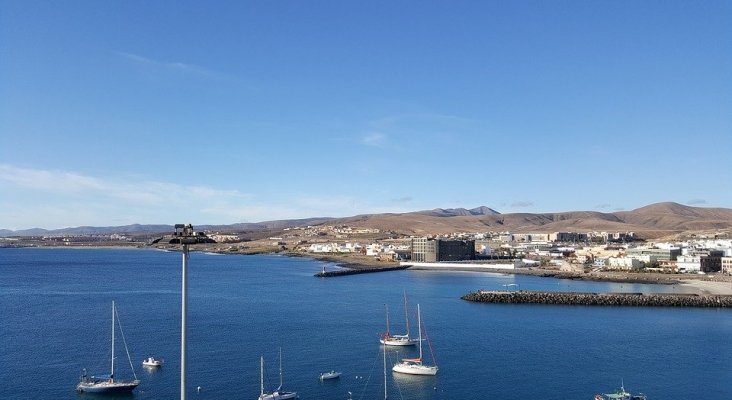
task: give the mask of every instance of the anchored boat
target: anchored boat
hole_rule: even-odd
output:
[[[428,375],[435,376],[438,370],[437,365],[425,365],[423,362],[422,339],[422,328],[420,308],[418,303],[417,307],[419,338],[419,358],[408,358],[402,359],[402,362],[393,366],[392,370],[395,372],[414,375]],[[434,355],[431,356],[434,363]],[[430,352],[432,355],[431,346],[430,346]]]
[[[109,375],[93,376],[88,375],[85,368],[76,389],[78,392],[99,393],[130,393],[139,385],[140,381],[138,380],[134,371],[121,324],[118,317],[114,300],[112,303],[112,338],[111,345],[112,349],[111,364],[111,371]],[[123,380],[115,379],[115,320],[120,330],[128,359],[133,372],[134,380]]]

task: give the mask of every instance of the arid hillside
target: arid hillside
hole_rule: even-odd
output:
[[[645,238],[654,238],[688,232],[732,231],[732,209],[693,207],[671,202],[653,204],[630,211],[607,213],[591,211],[578,211],[534,214],[528,213],[501,214],[487,207],[480,207],[472,210],[458,209],[439,209],[397,214],[371,214],[331,220],[327,224],[347,224],[353,226],[374,228],[408,234],[437,234],[461,231],[469,232],[492,231],[534,232],[575,231],[615,231],[624,232],[633,231]]]

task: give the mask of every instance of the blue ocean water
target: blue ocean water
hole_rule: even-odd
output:
[[[314,260],[271,255],[233,256],[192,253],[190,258],[189,315],[189,399],[255,399],[259,393],[259,356],[265,356],[267,387],[274,388],[278,382],[278,349],[282,347],[285,388],[298,391],[301,399],[347,399],[383,399],[382,353],[377,334],[385,330],[384,304],[389,304],[393,331],[404,331],[403,290],[407,293],[411,307],[421,304],[423,320],[440,370],[437,377],[408,377],[387,372],[390,399],[591,399],[595,393],[614,390],[623,380],[628,391],[646,393],[650,399],[732,399],[732,311],[719,309],[696,309],[472,304],[459,299],[462,294],[479,289],[505,289],[508,284],[518,284],[522,290],[617,291],[671,291],[672,287],[573,281],[472,272],[403,271],[356,275],[325,279],[312,277],[323,265]],[[0,249],[0,398],[45,399],[91,398],[73,391],[83,367],[96,374],[109,372],[111,300],[115,300],[136,371],[142,382],[133,397],[140,399],[171,399],[179,397],[180,253],[149,250],[99,249]],[[122,347],[117,348],[117,377],[132,377]],[[142,369],[141,360],[151,355],[165,359],[165,365],[155,372]],[[417,351],[388,348],[389,364],[404,356],[414,356]],[[319,382],[318,374],[333,369],[344,372],[340,380]],[[413,334],[417,322],[412,309]]]

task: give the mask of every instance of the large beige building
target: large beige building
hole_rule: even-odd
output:
[[[721,269],[722,273],[729,275],[732,275],[732,257],[722,257],[721,260],[721,265],[722,265]]]

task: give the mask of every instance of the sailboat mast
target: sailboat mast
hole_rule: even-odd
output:
[[[421,318],[420,307],[418,303],[417,305],[418,317],[418,321],[419,341],[419,358],[421,362],[423,356],[422,351],[422,335],[421,330],[422,332],[421,325]]]
[[[281,348],[280,346],[279,353],[279,368],[280,384],[280,388],[282,387],[283,383],[282,364],[282,355]]]
[[[384,345],[383,348],[383,361],[384,381],[384,400],[387,400],[387,381],[386,362],[386,345]]]
[[[264,363],[263,356],[260,356],[260,399],[264,394],[264,384],[263,380],[264,368]]]
[[[116,302],[112,301],[112,324],[111,347],[112,351],[111,358],[111,369],[110,378],[113,379],[114,377],[114,368],[115,346],[115,303]]]
[[[405,313],[406,329],[406,333],[408,340],[410,336],[410,329],[409,322],[408,309],[407,302],[406,291],[404,291],[404,307]]]
[[[385,304],[386,316],[386,335],[387,337],[390,336],[390,326],[389,319],[388,304]]]

